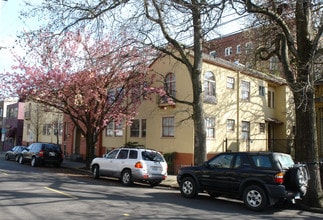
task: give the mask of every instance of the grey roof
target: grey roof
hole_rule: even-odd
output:
[[[284,85],[286,84],[286,80],[284,78],[270,74],[265,73],[255,70],[246,67],[245,65],[228,61],[221,58],[215,58],[207,54],[203,54],[203,61],[206,62],[226,68],[243,73],[243,74],[255,77],[261,79],[280,85]]]

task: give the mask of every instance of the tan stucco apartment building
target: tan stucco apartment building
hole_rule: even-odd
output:
[[[224,151],[277,151],[293,153],[294,107],[292,95],[288,87],[282,78],[247,69],[244,66],[205,55],[203,65],[203,84],[204,104],[207,139],[207,153],[209,157]],[[194,136],[193,122],[191,118],[192,108],[187,105],[178,103],[169,104],[161,97],[156,94],[149,100],[145,101],[139,109],[139,114],[130,127],[124,128],[123,125],[110,124],[102,136],[102,140],[97,147],[98,155],[129,142],[135,142],[160,151],[164,153],[173,155],[173,162],[169,172],[176,172],[179,167],[193,164]],[[184,65],[168,56],[164,56],[158,59],[151,65],[152,73],[162,77],[156,80],[155,86],[162,86],[162,82],[166,83],[171,93],[181,100],[192,101],[192,88],[188,71]]]

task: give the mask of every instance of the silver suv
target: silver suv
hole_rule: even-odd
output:
[[[167,164],[162,154],[154,150],[142,148],[129,148],[125,147],[116,149],[115,149],[101,157],[94,158],[91,163],[91,171],[94,178],[98,178],[101,176],[115,177],[120,179],[122,183],[127,186],[131,185],[134,181],[142,182],[146,182],[153,186],[160,184],[167,176]]]

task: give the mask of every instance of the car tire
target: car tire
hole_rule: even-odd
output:
[[[132,175],[130,170],[128,169],[127,169],[123,171],[121,175],[121,183],[126,186],[129,186],[133,184]]]
[[[55,165],[54,166],[55,168],[59,168],[61,166],[61,162],[57,162],[53,164]]]
[[[19,161],[17,161],[21,164],[25,163],[24,162],[24,159],[22,155],[19,156]]]
[[[5,159],[8,160],[10,159],[8,154],[5,154]]]
[[[285,184],[288,189],[296,191],[300,191],[302,194],[303,197],[306,193],[309,177],[308,172],[305,166],[301,165],[296,165],[288,170],[286,174],[286,184]]]
[[[267,200],[267,196],[264,190],[259,186],[255,185],[251,185],[246,188],[245,189],[243,192],[243,200],[248,209],[255,211],[261,211],[267,208],[267,204],[268,204]]]
[[[31,162],[31,166],[33,167],[37,166],[36,158],[34,157],[32,157]]]
[[[195,181],[192,177],[185,177],[181,182],[180,187],[181,195],[186,198],[192,198],[196,197],[198,193],[197,192],[197,185]]]
[[[94,165],[92,169],[92,177],[95,179],[99,179],[100,177],[99,166],[98,165]]]
[[[149,181],[149,183],[153,188],[153,186],[157,186],[163,181]]]

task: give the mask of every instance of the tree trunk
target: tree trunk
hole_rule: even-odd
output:
[[[204,119],[203,100],[202,92],[201,85],[202,87],[201,80],[201,74],[196,72],[200,72],[201,71],[197,70],[192,75],[193,93],[194,97],[193,106],[193,110],[194,132],[194,165],[201,165],[206,159],[206,138],[205,123]]]
[[[308,191],[306,196],[304,199],[304,203],[310,206],[317,207],[323,207],[322,194],[321,181],[320,177],[318,147],[316,125],[316,119],[314,98],[314,94],[313,90],[304,91],[303,89],[293,93],[294,94],[296,109],[296,135],[295,158],[297,162],[303,162],[307,163],[309,169],[310,175],[310,179]],[[304,92],[306,99],[306,106],[304,106]]]
[[[86,168],[89,169],[90,169],[90,165],[92,161],[92,160],[95,156],[94,157],[95,153],[94,155],[95,145],[96,143],[93,137],[93,133],[91,132],[87,132],[86,137]]]

